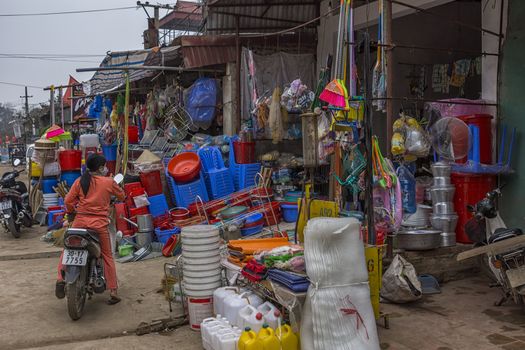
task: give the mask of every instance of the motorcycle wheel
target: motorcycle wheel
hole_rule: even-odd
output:
[[[14,212],[11,212],[11,215],[8,221],[7,220],[7,225],[8,229],[12,235],[16,238],[20,238],[20,225],[15,222],[15,216]]]
[[[25,227],[30,228],[32,227],[33,223],[33,217],[32,219],[31,214],[27,214],[29,215],[24,215],[24,218],[22,219],[22,223]]]
[[[86,298],[86,287],[85,289],[87,267],[85,265],[81,270],[80,274],[74,282],[70,283],[66,286],[66,293],[68,313],[71,319],[75,321],[81,318],[83,314]]]

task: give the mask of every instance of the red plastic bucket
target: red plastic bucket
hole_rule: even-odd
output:
[[[81,169],[82,151],[78,150],[66,150],[59,152],[59,160],[60,166],[62,171],[70,171],[77,170]]]
[[[135,144],[139,143],[139,131],[138,126],[136,126],[130,125],[132,126],[128,126],[128,142],[131,144]]]
[[[152,196],[162,194],[163,190],[161,178],[159,169],[155,171],[152,171],[144,173],[140,173],[140,180],[145,189],[148,196]]]
[[[472,218],[472,214],[467,210],[467,205],[473,205],[485,197],[485,195],[496,187],[497,183],[497,176],[452,173],[451,177],[451,181],[456,187],[454,199],[455,208],[458,215],[458,221],[456,229],[456,241],[460,243],[472,243],[466,234],[464,227],[468,220]]]
[[[492,144],[493,140],[492,131],[492,116],[487,114],[475,114],[471,115],[458,116],[457,118],[463,121],[468,125],[474,125],[479,128],[480,148],[480,162],[483,164],[493,164],[492,151]],[[466,157],[457,162],[464,163],[467,161],[467,157]]]
[[[255,163],[255,142],[240,142],[237,141],[233,142],[234,147],[235,161],[238,164],[246,164]]]

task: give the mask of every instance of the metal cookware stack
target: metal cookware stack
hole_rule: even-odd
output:
[[[433,214],[431,217],[431,223],[433,228],[442,232],[441,235],[441,247],[455,246],[456,242],[456,235],[455,231],[458,220],[458,217],[455,211],[453,199],[454,199],[455,187],[451,182],[450,176],[451,168],[449,164],[442,162],[436,162],[431,167],[434,178],[433,179],[434,183],[430,190],[433,206]]]

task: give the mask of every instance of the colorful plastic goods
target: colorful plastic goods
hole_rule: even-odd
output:
[[[291,325],[286,324],[276,329],[276,335],[281,341],[282,350],[298,350],[299,348],[299,341],[298,336],[294,333],[293,332],[290,326]]]
[[[163,193],[162,183],[159,169],[155,171],[153,171],[142,173],[140,173],[140,180],[148,195],[149,196],[159,195]]]
[[[199,174],[201,167],[200,159],[196,153],[190,152],[185,152],[179,154],[170,160],[168,164],[168,170],[169,174],[173,177],[175,181],[184,183],[189,182],[196,178]]]
[[[279,340],[276,336],[274,330],[270,328],[266,323],[259,332],[258,335],[258,339],[260,339],[263,346],[263,350],[281,350],[281,345]]]
[[[77,170],[81,169],[82,151],[78,150],[66,150],[59,152],[59,159],[60,167],[62,171],[70,171]]]
[[[248,327],[247,327],[243,333],[242,333],[238,343],[238,350],[263,350],[263,345],[259,338],[258,340],[257,334]]]
[[[255,142],[245,142],[235,141],[234,143],[233,141],[235,156],[235,160],[237,164],[246,164],[255,163]]]

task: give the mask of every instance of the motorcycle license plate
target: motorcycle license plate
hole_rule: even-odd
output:
[[[11,201],[4,201],[0,202],[0,210],[5,210],[10,209],[12,208],[12,204]]]
[[[74,250],[64,249],[64,252],[62,260],[62,264],[65,265],[69,265],[82,266],[86,265],[88,256],[88,251],[86,250]]]

